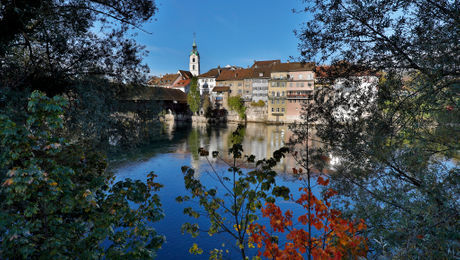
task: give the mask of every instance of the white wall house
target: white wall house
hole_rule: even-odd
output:
[[[199,77],[198,79],[198,83],[200,94],[201,95],[210,94],[212,90],[216,85],[216,78],[214,77]]]
[[[333,111],[333,115],[339,120],[347,121],[352,120],[357,120],[358,118],[367,117],[374,108],[378,92],[377,86],[379,79],[377,76],[356,76],[349,79],[337,79],[334,83],[333,88],[337,91],[333,94],[333,98],[347,100],[346,104],[338,107]],[[357,114],[360,110],[365,112],[362,114]]]
[[[266,104],[268,101],[268,90],[269,82],[268,78],[259,78],[257,79],[253,79],[252,86],[252,99],[254,102],[258,102],[260,100],[264,101]]]

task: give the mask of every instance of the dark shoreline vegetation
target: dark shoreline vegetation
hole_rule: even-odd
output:
[[[299,259],[347,258],[456,259],[460,257],[460,173],[458,168],[460,131],[458,110],[460,97],[459,7],[457,1],[442,0],[328,1],[305,1],[305,23],[295,33],[299,40],[300,60],[325,65],[326,71],[314,71],[323,76],[316,82],[312,100],[303,104],[301,121],[288,126],[292,134],[283,148],[263,159],[245,155],[241,145],[245,135],[245,126],[239,127],[228,139],[230,153],[209,151],[200,146],[193,128],[183,126],[191,134],[175,135],[171,138],[188,139],[193,156],[207,160],[218,159],[228,166],[227,176],[215,172],[216,184],[209,185],[194,177],[199,171],[183,164],[184,184],[188,193],[176,198],[181,203],[197,202],[194,207],[186,208],[183,214],[208,222],[208,228],[185,222],[181,231],[195,236],[200,232],[218,237],[222,232],[233,238],[241,257]],[[150,150],[150,144],[166,146],[170,141],[159,136],[163,131],[157,116],[164,113],[164,104],[155,100],[134,100],[146,90],[148,67],[143,63],[144,49],[129,36],[156,15],[157,7],[153,0],[64,1],[46,0],[34,1],[6,0],[0,7],[0,259],[130,258],[137,259],[153,258],[168,238],[156,232],[151,224],[165,217],[158,194],[162,187],[153,168],[144,181],[128,179],[117,181],[113,173],[117,161],[129,161],[139,149],[147,149],[147,156],[154,156],[157,151]],[[296,193],[277,183],[275,167],[284,156],[290,156],[296,164],[292,171],[301,189]],[[226,251],[218,244],[209,252],[203,252],[200,242],[190,239],[190,253],[213,259],[225,258]],[[360,89],[360,76],[379,75],[376,92]],[[278,207],[284,199],[300,207],[301,212]],[[194,113],[203,105],[195,95],[189,101]],[[238,99],[232,107],[243,116],[245,108]],[[323,188],[321,194],[311,192],[315,184]],[[251,167],[241,167],[239,161],[243,161]],[[333,169],[330,163],[335,158]]]

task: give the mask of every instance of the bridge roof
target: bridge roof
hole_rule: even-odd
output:
[[[129,92],[131,93],[127,93],[120,99],[124,100],[135,101],[175,101],[181,103],[187,103],[187,97],[185,93],[178,89],[165,88],[161,87],[137,87]]]

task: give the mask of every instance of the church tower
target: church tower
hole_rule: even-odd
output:
[[[195,37],[194,36],[194,41],[192,46],[193,48],[190,54],[189,61],[189,70],[193,76],[197,76],[200,75],[200,58],[197,48]]]

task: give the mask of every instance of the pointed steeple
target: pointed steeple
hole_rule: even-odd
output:
[[[199,55],[199,54],[197,50],[196,37],[196,33],[193,33],[194,38],[192,46],[192,51],[190,55],[195,54],[195,55]]]

